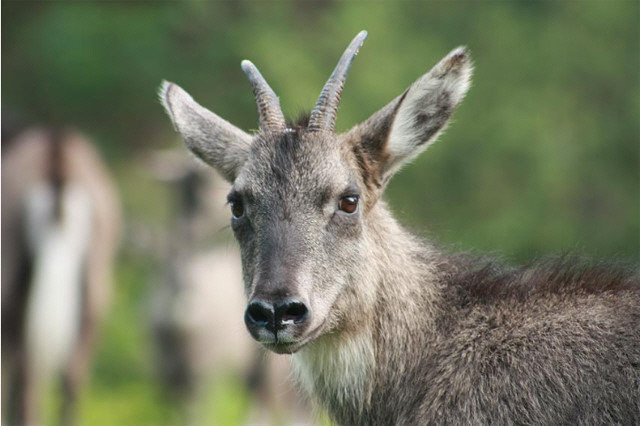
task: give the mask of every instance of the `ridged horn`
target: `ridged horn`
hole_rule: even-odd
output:
[[[367,36],[367,31],[361,31],[351,42],[343,54],[333,72],[325,85],[311,114],[308,127],[309,131],[334,131],[336,121],[337,111],[346,77],[354,58]]]
[[[264,78],[253,63],[247,60],[243,60],[241,66],[243,71],[252,85],[259,114],[260,128],[267,131],[278,132],[284,131],[286,126],[284,116],[281,109],[278,97],[268,84]]]

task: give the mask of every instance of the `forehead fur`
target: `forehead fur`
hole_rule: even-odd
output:
[[[235,189],[256,195],[265,195],[265,193],[280,193],[284,191],[290,196],[297,194],[307,197],[311,194],[324,190],[341,191],[342,187],[359,178],[353,165],[357,161],[349,149],[343,145],[333,133],[309,132],[300,127],[295,127],[280,134],[262,133],[258,134],[253,142],[249,156],[234,184]]]

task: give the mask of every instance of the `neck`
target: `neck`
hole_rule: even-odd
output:
[[[424,335],[425,321],[429,322],[433,320],[438,293],[436,282],[437,251],[417,241],[415,237],[408,233],[394,220],[384,204],[380,202],[370,213],[368,233],[368,256],[348,292],[353,293],[340,299],[337,312],[358,312],[357,321],[348,316],[336,330],[319,338],[302,349],[293,359],[300,380],[310,393],[328,407],[333,417],[341,423],[348,424],[359,423],[369,409],[377,385],[388,382],[389,369],[394,369],[393,378],[407,368],[403,363],[406,357],[399,356],[398,351],[420,346],[421,342],[416,341]]]

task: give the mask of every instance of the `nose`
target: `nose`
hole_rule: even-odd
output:
[[[305,304],[297,300],[286,300],[286,301],[276,306],[275,313],[275,320],[279,328],[283,328],[288,325],[293,324],[299,324],[306,321],[308,314],[308,310]]]
[[[275,315],[274,310],[272,305],[266,302],[259,300],[255,300],[248,305],[245,315],[245,321],[249,324],[255,327],[264,327],[268,328],[273,327]]]
[[[254,299],[248,305],[245,315],[245,320],[248,326],[256,328],[265,328],[273,332],[283,329],[289,325],[305,323],[309,316],[309,311],[305,304],[301,301],[296,299],[286,299],[275,304],[264,300]]]

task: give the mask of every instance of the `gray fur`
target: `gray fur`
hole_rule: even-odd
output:
[[[190,150],[200,159],[210,165],[214,165],[226,180],[233,181],[238,170],[246,159],[251,141],[251,136],[201,106],[196,102],[181,88],[174,84],[164,81],[160,89],[159,96],[176,129],[183,137]]]
[[[430,243],[419,241],[395,222],[381,196],[391,175],[435,140],[469,87],[471,65],[467,50],[456,49],[390,104],[347,133],[311,132],[302,125],[281,134],[259,132],[254,137],[246,161],[238,170],[229,199],[244,206],[244,214],[231,222],[240,245],[247,298],[277,302],[285,298],[297,298],[310,309],[306,322],[276,332],[250,327],[252,335],[269,349],[281,353],[292,353],[300,381],[339,424],[640,424],[640,286],[637,272],[620,272],[612,266],[588,267],[569,262],[552,263],[518,270],[503,270],[479,260],[445,254]],[[341,197],[356,194],[361,198],[357,212],[348,214],[338,208]],[[228,165],[223,154],[209,162],[220,171]]]

